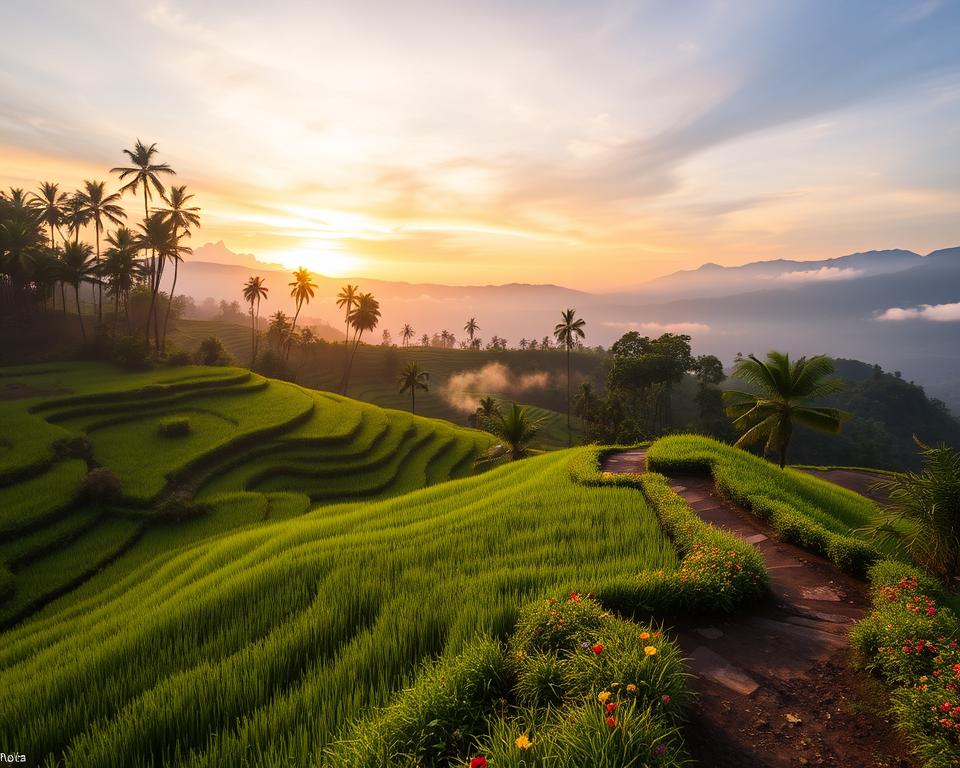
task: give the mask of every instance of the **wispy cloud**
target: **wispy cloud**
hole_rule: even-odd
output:
[[[813,282],[834,281],[854,279],[863,275],[865,271],[853,268],[824,267],[814,270],[801,270],[793,271],[780,275],[776,279],[787,282]]]
[[[960,302],[931,305],[922,305],[912,308],[889,308],[877,315],[876,319],[882,321],[924,320],[938,322],[960,322]]]

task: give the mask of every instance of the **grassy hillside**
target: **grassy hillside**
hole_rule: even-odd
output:
[[[187,367],[126,374],[104,365],[67,363],[0,370],[0,385],[8,396],[0,404],[0,625],[11,623],[77,585],[125,551],[141,549],[157,527],[221,531],[235,520],[277,519],[303,513],[316,506],[350,498],[382,498],[473,473],[473,459],[494,440],[486,434],[261,377],[242,369]]]
[[[592,590],[599,592],[644,569],[673,571],[678,557],[640,493],[629,488],[580,486],[570,478],[570,460],[589,448],[540,456],[480,475],[386,500],[328,506],[290,520],[265,520],[253,504],[256,494],[220,498],[218,514],[243,516],[243,529],[208,534],[198,544],[169,539],[173,527],[160,528],[80,589],[49,607],[42,615],[6,633],[0,654],[0,741],[33,756],[64,757],[71,766],[131,766],[163,764],[198,766],[316,764],[325,746],[369,706],[386,703],[427,657],[457,653],[483,633],[501,637],[513,627],[519,607],[528,597]]]

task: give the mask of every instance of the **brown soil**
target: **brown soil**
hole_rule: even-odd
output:
[[[691,686],[698,694],[685,735],[690,752],[701,765],[719,768],[781,768],[806,765],[843,766],[850,768],[888,768],[910,766],[908,752],[882,710],[889,699],[873,678],[853,668],[847,636],[851,624],[869,609],[867,584],[841,573],[832,563],[797,547],[775,540],[773,531],[752,515],[717,495],[711,479],[700,476],[670,476],[671,486],[708,522],[745,538],[760,550],[770,575],[771,597],[748,615],[712,622],[696,622],[696,617],[675,627],[675,638],[688,658]],[[604,461],[605,472],[645,472],[645,451],[616,453]]]
[[[835,469],[826,470],[806,469],[805,471],[814,476],[837,484],[861,494],[879,503],[885,503],[887,499],[885,494],[873,488],[874,484],[884,476],[882,474],[861,470]]]

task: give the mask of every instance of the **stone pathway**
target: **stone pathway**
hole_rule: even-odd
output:
[[[771,598],[750,614],[708,623],[678,623],[675,637],[688,659],[699,699],[686,741],[703,766],[725,767],[818,765],[864,767],[908,765],[888,720],[876,713],[883,692],[864,690],[876,684],[869,677],[851,670],[847,637],[851,624],[868,612],[869,600],[866,584],[840,572],[831,562],[791,545],[777,541],[769,528],[747,512],[717,495],[710,477],[671,475],[670,485],[705,521],[744,538],[761,552],[770,576]],[[639,473],[645,471],[645,450],[633,450],[612,455],[603,462],[603,471]]]

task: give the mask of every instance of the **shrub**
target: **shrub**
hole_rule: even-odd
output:
[[[851,642],[861,655],[867,668],[879,674],[895,688],[892,697],[892,711],[900,727],[909,737],[916,753],[928,768],[946,768],[960,763],[960,620],[942,601],[942,595],[936,582],[915,569],[895,561],[885,560],[873,566],[869,573],[872,584],[873,609],[867,617],[855,625],[851,633]]]
[[[149,345],[143,338],[128,336],[121,336],[114,341],[112,358],[117,365],[129,371],[139,371],[148,369],[150,365],[149,361],[150,355]]]
[[[258,354],[254,367],[257,372],[267,377],[284,379],[288,380],[292,378],[291,371],[282,354],[272,349],[268,349]]]
[[[83,481],[81,488],[81,493],[83,497],[91,501],[105,503],[114,501],[122,496],[122,483],[113,471],[105,467],[99,467],[89,471]]]
[[[173,352],[167,356],[167,364],[172,367],[180,367],[192,364],[192,358],[188,351],[179,350],[174,352]]]
[[[197,355],[197,362],[202,365],[211,366],[228,366],[232,364],[232,359],[226,351],[220,339],[216,337],[209,337],[200,343]]]
[[[180,522],[204,516],[210,512],[210,505],[195,501],[190,494],[184,491],[176,491],[167,496],[158,503],[155,508],[155,514],[156,518],[163,521]]]
[[[179,417],[170,417],[161,420],[158,427],[158,434],[164,437],[183,437],[191,434],[191,427],[190,420],[186,417],[181,416]]]

